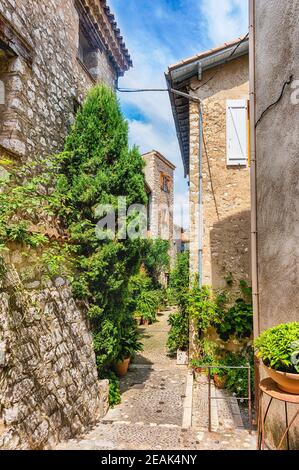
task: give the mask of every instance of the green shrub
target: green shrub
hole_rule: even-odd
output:
[[[59,204],[57,208],[62,222],[69,232],[73,249],[73,266],[75,274],[72,285],[74,295],[90,304],[89,314],[94,334],[94,344],[98,367],[104,368],[123,356],[125,350],[138,348],[138,335],[132,328],[133,313],[130,311],[128,286],[131,277],[138,273],[146,252],[146,242],[139,239],[113,240],[101,240],[96,237],[97,214],[96,209],[99,204],[109,204],[114,207],[117,216],[119,196],[126,196],[128,205],[137,203],[142,204],[146,203],[145,185],[143,171],[144,162],[136,148],[130,150],[128,146],[128,125],[123,117],[115,95],[107,86],[97,85],[89,93],[77,116],[74,124],[65,144],[64,152],[57,157],[59,164],[55,194]]]
[[[295,373],[299,373],[299,369],[297,361],[299,354],[299,322],[293,322],[279,325],[263,332],[255,341],[255,347],[257,351],[257,356],[262,359],[262,360],[266,366],[282,372]]]
[[[238,397],[248,397],[248,368],[242,369],[228,369],[225,371],[226,379],[227,377],[225,388],[230,391]],[[252,397],[254,394],[254,356],[252,348],[245,348],[242,352],[238,353],[227,353],[223,360],[220,361],[220,365],[235,366],[246,367],[249,365],[251,369],[251,389]]]
[[[147,252],[144,258],[144,266],[148,275],[151,279],[154,288],[161,288],[160,284],[159,279],[162,272],[168,272],[170,264],[169,247],[169,241],[158,239],[154,240],[148,239],[146,247]]]
[[[247,303],[242,299],[237,299],[234,305],[226,311],[224,310],[220,311],[219,317],[219,321],[216,326],[217,331],[220,337],[224,341],[228,341],[231,336],[235,336],[237,339],[241,339],[248,338],[252,335],[253,327],[253,311],[252,304]]]
[[[192,367],[199,368],[205,366],[210,366],[219,364],[219,348],[217,344],[213,341],[207,338],[203,338],[199,340],[198,346],[199,352],[199,357],[195,359],[191,362]],[[214,369],[209,369],[212,377],[216,372]],[[204,373],[208,374],[208,369],[206,369]],[[221,372],[218,373],[221,375]]]
[[[168,335],[167,346],[170,354],[175,354],[179,350],[185,351],[188,350],[189,340],[189,325],[188,316],[187,316],[181,312],[177,312],[170,315],[168,322],[171,327]]]
[[[135,315],[144,319],[150,322],[156,322],[156,316],[159,305],[159,299],[156,291],[145,291],[141,292],[141,293],[137,299]]]
[[[109,370],[105,370],[100,373],[100,378],[103,379],[108,379],[109,381],[109,406],[112,408],[117,405],[121,402],[120,380],[118,377],[113,371]]]
[[[183,253],[179,253],[177,257],[175,266],[173,270],[171,271],[169,281],[169,287],[174,300],[178,305],[182,309],[184,309],[186,301],[186,294],[189,289],[189,252],[185,252]]]
[[[209,287],[205,286],[200,288],[196,285],[187,293],[187,302],[186,311],[190,318],[194,319],[199,333],[199,338],[213,325],[218,324],[219,320],[219,310],[216,302],[215,297],[212,291]]]

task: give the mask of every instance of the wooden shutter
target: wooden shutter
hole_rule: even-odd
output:
[[[226,110],[227,117],[227,165],[232,166],[247,165],[248,159],[248,139],[247,116],[247,100],[227,100],[227,112]]]

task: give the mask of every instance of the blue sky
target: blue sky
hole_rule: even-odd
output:
[[[116,18],[135,66],[120,79],[119,86],[126,88],[166,88],[164,73],[168,66],[181,60],[246,33],[248,28],[247,8],[247,0],[109,0],[109,4]],[[138,145],[142,153],[154,149],[158,150],[177,166],[175,182],[175,195],[176,207],[175,214],[176,222],[180,224],[181,214],[180,205],[186,205],[188,187],[184,175],[182,163],[169,101],[168,93],[147,93],[135,94],[119,94],[123,111],[129,122],[130,132],[130,143]],[[186,226],[187,219],[183,222]]]

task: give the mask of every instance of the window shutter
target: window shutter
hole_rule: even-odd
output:
[[[247,100],[228,100],[227,103],[227,165],[234,166],[243,165],[241,166],[247,165],[248,159],[248,140],[247,131],[248,133],[247,124]]]

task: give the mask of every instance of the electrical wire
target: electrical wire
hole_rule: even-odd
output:
[[[258,128],[257,127],[267,112],[272,108],[278,104],[281,100],[284,94],[286,87],[292,83],[293,79],[293,75],[291,75],[288,80],[284,82],[281,92],[277,100],[268,106],[262,113],[260,117],[257,121],[255,125],[255,128]]]
[[[136,88],[121,88],[117,87],[116,90],[121,93],[134,93],[155,92],[167,92],[172,91],[173,93],[175,92],[179,92],[179,90],[170,90],[167,88],[140,88],[142,89]],[[239,48],[243,42],[244,42],[248,39],[249,35],[249,33],[248,33],[240,40],[224,63],[225,64],[232,58]],[[217,75],[219,71],[217,71],[208,81],[199,87],[194,89],[191,88],[192,91],[195,91],[200,88],[204,86],[209,82]],[[191,97],[189,98],[194,100],[194,98],[190,96]]]
[[[238,43],[226,60],[223,63],[224,66],[235,54],[243,42],[244,43],[249,37],[249,33],[247,33]],[[209,78],[206,82],[197,87],[193,88],[192,87],[190,88],[192,91],[196,91],[200,89],[206,85],[216,77],[216,75],[221,71],[217,70],[213,76]]]

